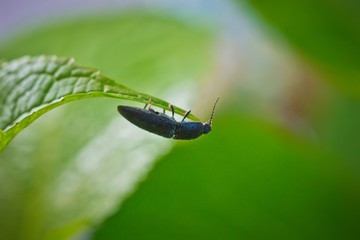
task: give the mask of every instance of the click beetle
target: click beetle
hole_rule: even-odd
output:
[[[197,138],[203,134],[208,134],[211,130],[212,121],[216,103],[218,102],[219,98],[215,102],[212,112],[211,117],[209,121],[204,123],[198,122],[184,122],[188,115],[190,114],[191,110],[187,111],[181,122],[177,122],[174,117],[174,107],[171,105],[169,105],[172,111],[172,117],[170,117],[164,113],[160,113],[151,108],[151,98],[148,104],[145,105],[144,109],[135,107],[125,106],[119,105],[118,108],[119,113],[129,121],[135,125],[145,130],[164,137],[176,139],[189,140]]]

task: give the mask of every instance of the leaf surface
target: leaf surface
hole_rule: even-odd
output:
[[[61,58],[54,56],[41,56],[39,57],[25,57],[8,62],[2,63],[0,70],[0,128],[5,134],[1,133],[0,153],[4,149],[11,140],[23,129],[43,114],[52,109],[68,102],[93,97],[107,97],[118,98],[147,103],[152,99],[152,104],[165,109],[170,110],[169,103],[155,97],[135,91],[120,84],[111,79],[101,75],[97,69],[84,67],[74,64],[74,58]],[[186,111],[174,106],[176,113],[184,115]],[[193,120],[199,120],[193,115],[188,117]]]

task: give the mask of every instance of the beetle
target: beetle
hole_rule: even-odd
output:
[[[135,125],[145,130],[158,135],[168,138],[187,140],[195,139],[202,135],[210,132],[214,113],[215,107],[219,99],[219,97],[214,104],[210,120],[204,123],[198,122],[184,122],[188,115],[190,114],[191,110],[187,111],[183,118],[181,122],[177,122],[174,117],[174,107],[170,104],[169,106],[172,111],[172,117],[166,115],[164,109],[164,113],[160,113],[151,108],[151,98],[148,105],[147,103],[144,108],[141,108],[126,106],[119,105],[118,108],[119,113],[129,121]],[[145,108],[148,106],[148,109]]]

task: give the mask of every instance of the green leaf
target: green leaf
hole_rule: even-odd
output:
[[[148,103],[151,97],[153,105],[169,110],[169,103],[155,97],[132,90],[104,76],[96,69],[81,66],[74,64],[73,58],[59,58],[55,56],[42,56],[38,57],[25,57],[1,64],[0,73],[0,127],[4,132],[0,145],[0,153],[18,133],[43,114],[56,107],[72,101],[93,97],[108,97],[125,99],[144,103]],[[176,113],[184,115],[186,111],[174,106]],[[194,120],[198,120],[193,114],[189,118]]]

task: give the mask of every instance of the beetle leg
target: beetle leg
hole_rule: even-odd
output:
[[[170,109],[171,107],[172,113],[172,117],[174,120],[174,109],[173,105],[169,104]]]
[[[151,104],[152,100],[151,98],[149,99],[148,110],[152,112],[157,112],[155,110],[151,108]]]
[[[145,104],[144,109],[146,109],[146,108],[148,105],[149,104]]]
[[[183,118],[181,122],[185,122],[184,121],[190,113],[191,111],[192,110],[188,110]]]
[[[163,109],[163,114],[165,114],[165,109]]]
[[[146,105],[148,105],[148,108],[150,111],[152,99],[150,97],[149,102],[150,103]]]
[[[151,104],[152,100],[150,97],[148,107],[148,111],[158,114],[158,112],[157,112],[153,109],[151,108]]]

